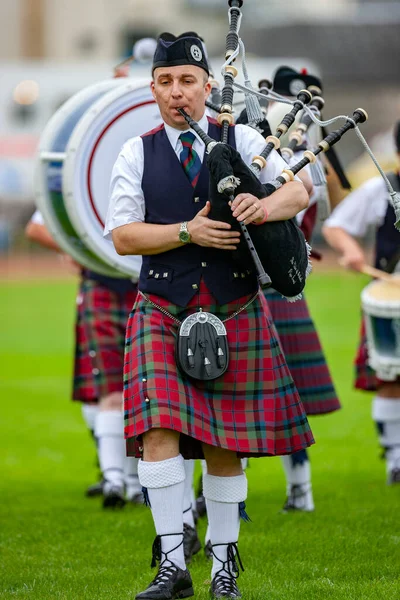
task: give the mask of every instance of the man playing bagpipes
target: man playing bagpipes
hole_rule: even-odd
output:
[[[210,91],[209,70],[201,41],[195,36],[176,37],[170,34],[161,34],[154,57],[152,89],[164,122],[161,127],[125,143],[114,167],[111,183],[110,203],[105,232],[110,233],[118,253],[143,255],[138,298],[127,327],[124,379],[125,427],[128,451],[140,457],[138,473],[152,511],[157,535],[153,545],[153,566],[160,561],[158,573],[145,591],[136,595],[137,600],[168,599],[193,596],[192,580],[184,562],[183,529],[184,458],[206,458],[207,468],[204,485],[213,555],[211,593],[214,598],[240,598],[236,582],[241,561],[237,547],[240,517],[246,518],[247,481],[239,457],[291,454],[312,445],[313,439],[306,417],[271,324],[264,297],[259,292],[257,276],[250,258],[245,268],[233,260],[243,234],[226,222],[210,218],[209,172],[203,142],[190,130],[178,109],[183,109],[213,140],[220,140],[222,126],[205,116],[205,103]],[[302,183],[294,180],[266,198],[241,191],[228,208],[235,222],[250,225],[283,222],[307,206],[308,198]],[[244,126],[230,126],[229,143],[248,165],[266,143],[261,135]],[[259,177],[263,184],[278,176],[286,165],[274,150]]]

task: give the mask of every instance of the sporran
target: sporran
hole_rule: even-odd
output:
[[[226,329],[222,321],[212,313],[200,311],[188,316],[181,324],[178,330],[175,355],[178,368],[191,378],[198,380],[213,380],[224,374],[228,367],[229,361],[229,350]]]
[[[176,341],[175,352],[175,358],[178,368],[187,376],[192,379],[206,381],[217,379],[225,373],[229,364],[229,347],[226,329],[224,323],[235,317],[249,306],[256,298],[259,292],[255,293],[249,300],[231,315],[222,321],[215,315],[201,309],[180,321],[164,308],[153,302],[145,293],[138,291],[146,301],[179,325]]]

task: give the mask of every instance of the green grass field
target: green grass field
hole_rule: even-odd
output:
[[[0,437],[0,598],[118,600],[131,599],[146,586],[153,575],[149,567],[154,532],[149,509],[131,506],[118,513],[103,512],[99,499],[84,499],[84,488],[95,480],[94,449],[81,417],[79,405],[70,403],[75,285],[71,281],[45,281],[3,283],[0,304],[2,326],[0,341],[1,402]],[[359,293],[366,280],[351,274],[316,274],[310,280],[307,294],[344,407],[340,414],[310,419],[317,443],[311,450],[316,510],[314,514],[278,514],[285,497],[284,478],[279,458],[252,460],[248,471],[249,495],[247,507],[253,523],[242,524],[240,549],[246,571],[238,580],[244,600],[400,599],[400,488],[386,487],[384,468],[370,415],[370,396],[352,391],[352,363],[359,327]],[[200,553],[191,564],[196,599],[207,599],[210,568]],[[204,535],[206,525],[202,521],[199,534]]]

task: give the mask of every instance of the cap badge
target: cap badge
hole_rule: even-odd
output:
[[[200,62],[201,61],[203,56],[202,53],[201,49],[196,45],[192,45],[190,49],[191,54],[194,60],[198,62]]]
[[[297,78],[292,80],[289,84],[289,90],[292,95],[295,96],[303,89],[306,87],[304,80]]]

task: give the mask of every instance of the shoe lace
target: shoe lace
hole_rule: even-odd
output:
[[[152,555],[151,568],[155,568],[158,562],[160,563],[158,573],[151,583],[151,585],[156,584],[165,584],[178,569],[178,568],[168,557],[169,553],[172,552],[178,548],[183,544],[183,540],[167,552],[162,551],[161,538],[171,536],[184,535],[181,533],[173,533],[169,534],[157,535],[154,540],[152,547]]]
[[[238,593],[238,589],[235,581],[239,578],[240,571],[238,566],[238,562],[241,570],[244,571],[244,569],[237,545],[237,542],[233,543],[223,544],[215,544],[211,546],[212,555],[222,564],[221,570],[217,571],[214,577],[214,585],[217,592],[224,593]],[[224,562],[214,553],[214,548],[218,546],[227,546],[227,558]]]

